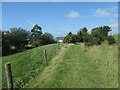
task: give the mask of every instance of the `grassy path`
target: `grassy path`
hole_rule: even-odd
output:
[[[46,67],[44,71],[32,81],[30,83],[27,87],[31,88],[36,87],[47,87],[47,85],[51,82],[52,82],[53,77],[54,79],[54,74],[56,70],[57,72],[57,67],[59,66],[62,61],[63,63],[63,57],[65,53],[65,52],[70,45],[67,46],[63,47],[62,47],[58,54],[58,55],[55,56],[51,61],[48,67]]]
[[[68,48],[63,47],[60,51],[58,55],[52,59],[50,66],[49,66],[44,70],[42,74],[36,77],[28,86],[29,87],[34,87],[59,88],[113,88],[117,87],[118,83],[118,75],[117,70],[118,66],[117,65],[118,55],[116,46],[109,46],[102,44],[104,45],[99,46],[95,46],[89,49],[87,49],[82,45],[69,45]]]

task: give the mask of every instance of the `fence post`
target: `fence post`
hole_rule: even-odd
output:
[[[6,74],[7,80],[8,90],[13,90],[13,83],[12,76],[11,65],[12,64],[9,63],[5,64]]]
[[[47,66],[48,66],[47,57],[46,48],[44,51],[44,58],[45,62],[44,65]]]

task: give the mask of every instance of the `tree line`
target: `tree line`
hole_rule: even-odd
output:
[[[1,46],[2,48],[2,54],[3,56],[15,53],[29,49],[40,46],[49,44],[56,43],[56,41],[54,39],[53,35],[50,33],[44,33],[43,34],[42,29],[39,25],[35,24],[37,25],[34,25],[32,29],[29,31],[25,29],[21,28],[10,28],[10,30],[8,31],[0,31],[2,34],[2,39],[0,39],[0,42],[2,42],[2,46],[1,45],[0,48],[1,50]],[[85,27],[80,29],[77,33],[78,34],[73,34],[70,32],[65,36],[63,42],[66,43],[76,43],[81,42],[85,44],[85,46],[100,45],[102,42],[107,41],[108,41],[108,44],[114,44],[116,42],[113,36],[112,35],[108,35],[108,34],[111,30],[112,32],[111,27],[107,26],[102,26],[94,28],[91,31],[91,33],[88,33],[88,29]]]
[[[42,29],[39,25],[35,24],[37,25],[34,25],[32,29],[30,30],[32,31],[25,30],[27,29],[19,28],[10,28],[10,30],[8,31],[1,31],[2,35],[2,54],[3,56],[11,54],[18,52],[23,51],[27,49],[29,49],[40,46],[48,44],[55,43],[53,35],[50,33],[44,33],[43,34]]]
[[[81,29],[76,33],[78,34],[73,34],[70,32],[68,33],[64,39],[65,44],[66,43],[71,43],[82,42],[86,45],[84,46],[100,45],[103,41],[108,41],[109,46],[110,44],[114,44],[116,42],[113,36],[108,34],[111,30],[112,32],[111,27],[107,26],[101,26],[99,27],[93,28],[91,31],[91,33],[88,33],[88,29],[85,27]]]

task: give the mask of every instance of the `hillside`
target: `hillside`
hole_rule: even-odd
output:
[[[117,88],[118,84],[118,53],[117,44],[111,45],[109,46],[105,41],[102,45],[98,46],[93,46],[89,48],[84,46],[82,43],[77,45],[71,44],[67,44],[63,46],[61,44],[60,47],[62,46],[63,47],[59,50],[57,44],[48,45],[28,50],[24,52],[9,56],[3,57],[3,87],[6,87],[6,80],[4,66],[5,63],[10,62],[12,66],[14,85],[16,87],[35,88],[62,88],[99,88]],[[43,62],[44,62],[43,51],[45,49],[47,49],[49,65],[48,67],[44,67]],[[58,52],[59,53],[55,55],[55,48],[60,51]]]
[[[48,45],[42,46],[32,49],[19,53],[12,55],[3,57],[2,60],[3,67],[2,70],[3,68],[2,79],[3,79],[2,82],[3,85],[2,85],[4,89],[7,85],[6,84],[6,80],[5,69],[4,65],[9,62],[11,63],[13,78],[14,83],[14,87],[20,88],[25,86],[28,83],[35,77],[41,73],[45,67],[44,66],[44,55],[43,55],[44,53],[43,52],[45,48],[47,50],[47,54],[48,62],[50,62],[50,61],[53,57],[55,54],[56,53],[58,52],[60,47],[61,47],[61,45],[60,43],[58,47],[58,44],[50,44],[52,45]]]

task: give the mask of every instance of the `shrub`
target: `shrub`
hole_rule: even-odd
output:
[[[75,35],[70,32],[69,33],[64,39],[63,42],[68,43],[75,43],[77,38],[76,37]]]
[[[114,44],[116,42],[113,36],[108,36],[107,38],[108,44]]]
[[[92,45],[100,45],[101,44],[100,39],[99,37],[93,37],[92,39],[92,43],[91,41]]]

